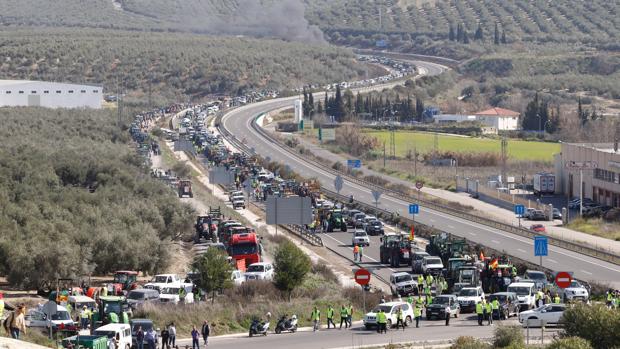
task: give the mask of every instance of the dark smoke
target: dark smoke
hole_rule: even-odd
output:
[[[237,0],[238,5],[236,10],[231,14],[226,16],[206,19],[206,29],[210,32],[222,34],[277,38],[289,41],[297,41],[313,43],[324,43],[325,41],[322,31],[316,26],[310,25],[304,15],[305,9],[301,0],[277,0],[267,3],[260,0]]]

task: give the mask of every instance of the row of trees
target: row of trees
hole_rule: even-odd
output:
[[[464,25],[459,23],[456,28],[456,33],[452,23],[449,27],[448,40],[458,42],[465,44],[469,44],[470,42],[469,34],[467,30]],[[494,38],[494,44],[497,45],[503,44],[507,44],[506,34],[505,30],[501,32],[501,36],[499,30],[498,23],[495,23]],[[474,35],[473,39],[484,43],[484,31],[482,25],[479,23]]]

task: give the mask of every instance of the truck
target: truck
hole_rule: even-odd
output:
[[[231,236],[227,249],[229,256],[233,259],[238,270],[245,271],[246,267],[252,264],[261,262],[262,251],[262,247],[260,243],[260,240],[256,233],[246,233],[242,234],[235,234]]]
[[[182,280],[175,274],[159,274],[154,276],[154,278],[148,283],[143,286],[146,288],[157,289],[158,291],[165,287],[168,287],[181,284]]]
[[[184,198],[182,197],[188,196],[189,198],[193,198],[192,184],[190,180],[186,179],[185,179],[178,181],[178,194],[179,198]]]
[[[380,254],[380,261],[384,264],[389,264],[393,267],[399,267],[402,263],[411,264],[412,251],[411,243],[408,239],[408,234],[399,234],[389,233],[381,237]]]
[[[550,173],[536,173],[533,178],[533,182],[534,194],[539,196],[545,194],[555,194],[555,175]]]

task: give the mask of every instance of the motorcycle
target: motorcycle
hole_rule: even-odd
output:
[[[258,319],[254,319],[251,324],[249,331],[249,336],[252,337],[255,335],[262,335],[266,336],[269,328],[269,321],[265,322],[262,322]]]
[[[294,315],[289,319],[288,320],[286,315],[285,315],[280,318],[275,328],[275,334],[279,334],[283,331],[289,331],[293,333],[296,332],[297,328],[297,320],[298,322],[296,315]]]

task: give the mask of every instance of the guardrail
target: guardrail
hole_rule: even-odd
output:
[[[326,165],[312,159],[304,158],[304,161],[334,175],[339,175],[351,182],[370,189],[379,190],[393,197],[409,203],[418,203],[427,208],[454,216],[465,220],[494,228],[499,230],[508,232],[531,239],[535,236],[547,236],[549,244],[615,264],[620,266],[620,256],[610,252],[602,250],[602,247],[591,247],[564,240],[542,233],[534,232],[473,214],[464,212],[450,207],[441,205],[424,199],[418,199],[412,196],[366,181],[351,176],[345,172],[336,170]],[[256,119],[251,120],[251,127],[268,140],[279,145],[281,149],[297,157],[300,155],[285,144],[271,135],[256,124]],[[233,135],[226,131],[229,140],[236,139]],[[249,150],[246,146],[241,143],[244,148]]]
[[[296,225],[286,225],[285,228],[297,235],[303,238],[307,241],[313,244],[313,245],[323,247],[324,245],[322,239],[318,234],[309,232],[304,228],[302,226]]]

